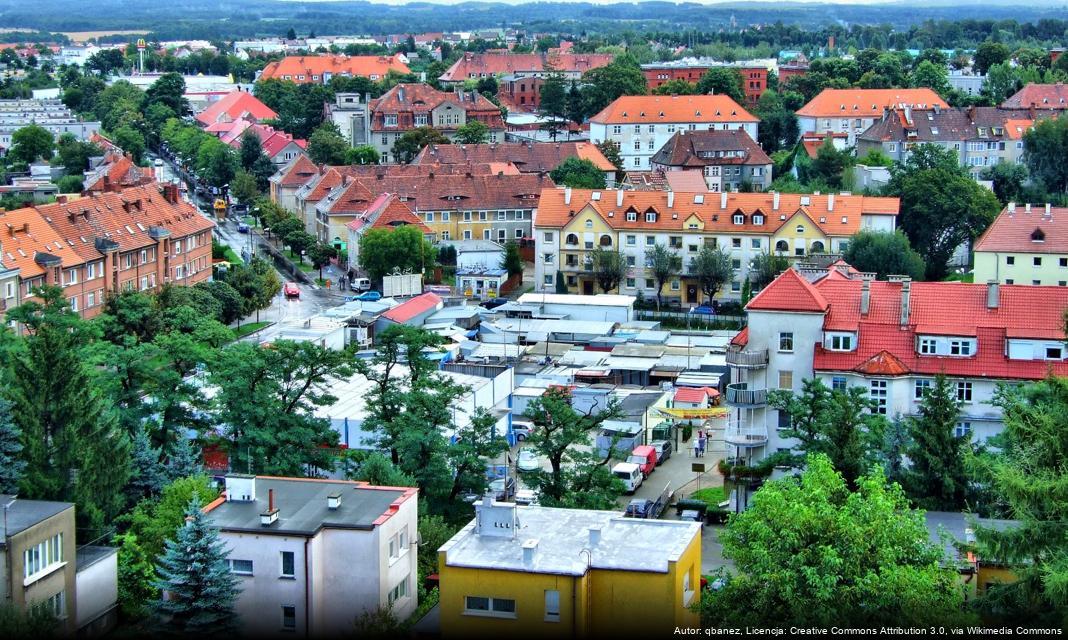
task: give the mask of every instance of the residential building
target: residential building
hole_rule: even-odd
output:
[[[937,144],[958,155],[961,166],[966,167],[974,179],[978,178],[984,168],[1004,162],[1015,164],[1023,163],[1024,134],[1033,127],[1036,118],[1048,117],[1052,112],[1035,112],[1024,109],[1008,109],[972,106],[968,108],[943,108],[914,109],[907,107],[887,111],[883,117],[856,138],[857,156],[862,157],[873,150],[880,151],[897,162],[905,162],[915,145],[927,143]]]
[[[0,242],[0,312],[5,312],[19,305],[19,269],[13,266],[9,266],[4,263],[4,252],[2,240]]]
[[[949,83],[952,88],[968,95],[980,95],[982,90],[986,83],[987,76],[973,73],[967,73],[961,70],[955,70],[951,69],[948,76]]]
[[[291,134],[275,129],[271,126],[242,119],[219,122],[208,126],[205,130],[217,136],[228,145],[235,149],[240,149],[245,133],[253,133],[260,139],[262,151],[276,166],[281,167],[290,162],[298,156],[306,155],[307,140],[293,138]]]
[[[781,86],[792,78],[803,77],[809,72],[809,61],[802,55],[797,58],[780,64],[777,69],[780,86]]]
[[[90,193],[97,193],[111,191],[120,191],[126,188],[152,184],[157,180],[152,167],[140,167],[127,156],[121,152],[116,152],[108,150],[97,165],[85,172],[83,182],[83,192]]]
[[[847,265],[834,265],[825,271],[805,274],[790,268],[748,302],[748,327],[736,336],[726,356],[732,374],[725,398],[730,411],[726,433],[729,454],[752,462],[796,443],[781,435],[789,417],[767,405],[767,391],[773,388],[801,392],[803,380],[816,377],[830,389],[862,388],[874,404],[873,411],[895,420],[918,414],[921,401],[937,375],[946,374],[961,405],[955,433],[981,442],[1002,430],[1001,410],[992,403],[998,384],[1038,380],[1050,375],[1068,375],[1063,315],[1068,305],[1068,287],[1031,286],[945,282],[912,282],[905,276],[892,276],[889,281],[874,281],[873,274],[857,274]]]
[[[610,140],[620,145],[620,152],[625,170],[650,168],[649,159],[678,131],[743,129],[752,139],[757,139],[759,120],[726,95],[688,95],[684,96],[622,96],[590,119],[590,140],[595,144]]]
[[[300,154],[285,165],[269,179],[270,199],[285,209],[291,211],[297,211],[296,195],[298,190],[319,174],[319,168],[305,154]]]
[[[604,155],[596,145],[588,142],[511,142],[491,144],[438,145],[428,145],[413,159],[412,164],[429,165],[473,165],[487,163],[511,163],[522,173],[548,174],[565,160],[572,157],[588,160],[605,173],[606,183],[610,184],[615,181],[616,168]]]
[[[503,264],[505,257],[505,248],[499,243],[483,240],[470,240],[466,241],[455,241],[450,243],[457,251],[456,264],[457,268],[473,269],[477,268],[498,267]]]
[[[370,117],[368,111],[369,95],[363,101],[358,93],[338,93],[335,97],[335,102],[326,104],[326,117],[337,126],[342,136],[350,146],[360,146],[370,144]]]
[[[488,127],[488,142],[503,142],[505,128],[500,108],[476,91],[439,91],[425,84],[402,83],[393,87],[382,96],[370,102],[370,121],[371,143],[382,156],[387,157],[393,154],[395,160],[400,161],[393,152],[394,145],[404,133],[422,127],[433,127],[451,139],[455,138],[457,129],[472,121],[479,121]]]
[[[517,75],[505,75],[499,79],[497,96],[502,105],[508,108],[509,112],[524,112],[533,113],[537,112],[540,106],[540,98],[542,87],[545,81],[544,77]]]
[[[847,134],[846,146],[853,146],[856,142],[856,137],[881,119],[886,109],[903,109],[907,106],[916,109],[939,108],[947,110],[950,106],[932,90],[928,88],[910,89],[825,89],[797,112],[799,128],[802,135],[834,133]]]
[[[748,185],[752,190],[763,191],[771,185],[773,161],[743,129],[729,130],[701,130],[676,132],[650,159],[650,168],[667,172],[688,171],[700,171],[710,192],[737,191],[743,185]]]
[[[974,245],[974,281],[980,283],[995,281],[1002,284],[1056,286],[1068,286],[1068,208],[1038,205],[1009,203]]]
[[[501,636],[576,637],[659,635],[676,628],[696,628],[700,622],[693,607],[700,595],[701,565],[701,524],[692,522],[623,518],[619,512],[546,508],[493,502],[489,496],[476,505],[476,517],[439,549],[440,630],[444,639]]]
[[[294,634],[301,637],[329,637],[351,633],[356,617],[388,608],[399,621],[408,617],[417,607],[417,489],[373,486],[359,482],[230,474],[226,476],[226,493],[203,509],[229,552],[229,568],[238,579],[240,588],[235,610],[242,619],[242,633],[258,637]]]
[[[59,99],[34,100],[30,99],[2,99],[0,103],[0,147],[4,152],[12,148],[12,135],[19,129],[32,124],[45,128],[56,138],[68,133],[74,136],[80,141],[86,141],[101,128],[100,122],[85,121],[75,114]]]
[[[1062,81],[1055,84],[1043,84],[1029,83],[1012,96],[1006,99],[1001,106],[1008,109],[1031,108],[1038,110],[1051,110],[1062,111],[1068,108],[1068,87]]]
[[[257,80],[277,79],[290,81],[300,84],[314,83],[325,84],[334,76],[345,77],[363,77],[377,82],[391,72],[408,75],[411,71],[406,63],[397,55],[389,56],[299,55],[301,56],[288,56],[280,60],[268,63],[257,77]]]
[[[860,229],[894,231],[899,207],[898,199],[841,194],[722,193],[657,191],[586,190],[555,188],[543,190],[534,223],[535,253],[535,286],[537,291],[554,291],[559,271],[569,291],[589,296],[597,287],[595,275],[588,265],[588,253],[596,247],[622,250],[627,260],[627,271],[619,287],[620,294],[656,297],[657,284],[645,264],[654,245],[664,245],[681,256],[684,272],[666,282],[661,293],[665,300],[697,305],[705,302],[699,283],[686,273],[690,263],[703,246],[721,247],[731,255],[735,276],[720,292],[720,298],[739,298],[753,257],[770,251],[792,259],[805,258],[813,254],[840,254]]]
[[[608,65],[613,59],[612,54],[596,54],[546,53],[516,54],[504,52],[492,52],[480,53],[467,52],[438,78],[443,86],[459,86],[468,80],[502,76],[527,77],[545,77],[551,69],[561,74],[567,79],[578,79],[587,71]]]
[[[188,204],[179,200],[177,185],[165,185],[163,193],[151,185],[103,193],[0,213],[0,234],[4,263],[19,268],[19,295],[23,301],[33,297],[34,288],[47,284],[62,287],[74,311],[87,318],[99,314],[108,292],[157,290],[165,284],[188,286],[211,278],[211,231],[214,225]]]
[[[202,111],[196,115],[196,120],[203,128],[218,123],[240,120],[255,122],[277,118],[278,114],[263,103],[248,91],[235,90],[209,105]]]
[[[725,68],[735,70],[741,77],[747,105],[754,106],[767,88],[768,71],[775,66],[775,60],[760,60],[733,62],[716,61],[710,58],[696,58],[691,57],[678,60],[640,65],[650,91],[672,80],[681,80],[695,84],[712,68]]]
[[[349,265],[359,265],[359,241],[368,230],[376,228],[393,228],[410,225],[419,229],[428,240],[434,241],[434,234],[403,201],[389,193],[383,193],[377,196],[372,195],[361,182],[354,180],[348,185],[331,194],[316,206],[317,237],[320,242],[332,244],[348,259]]]

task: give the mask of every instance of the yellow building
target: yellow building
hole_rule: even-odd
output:
[[[526,507],[486,500],[476,506],[476,518],[439,549],[440,626],[444,638],[497,637],[593,637],[619,633],[628,637],[644,634],[670,635],[676,627],[697,628],[700,618],[692,607],[699,601],[701,557],[701,524],[692,522],[631,519],[614,512]]]
[[[598,248],[621,251],[626,261],[626,272],[618,288],[619,294],[656,297],[658,284],[645,264],[653,247],[662,245],[678,256],[681,266],[677,275],[665,282],[661,293],[665,300],[675,300],[687,305],[708,302],[697,279],[688,275],[690,264],[704,246],[719,247],[729,254],[736,275],[717,294],[722,298],[739,298],[753,258],[771,252],[794,260],[816,254],[837,254],[844,250],[853,234],[862,229],[894,231],[899,205],[898,199],[844,194],[704,193],[649,191],[593,190],[555,188],[543,189],[534,220],[536,290],[555,290],[557,278],[562,278],[568,291],[588,295],[599,291],[596,275],[588,265],[589,253]]]
[[[1068,286],[1068,208],[1052,208],[1049,204],[1036,206],[1009,204],[975,243],[974,252],[974,283],[996,281],[1002,284],[1056,286]]]

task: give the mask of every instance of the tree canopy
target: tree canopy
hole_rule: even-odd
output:
[[[851,238],[848,246],[843,253],[843,260],[861,272],[875,273],[878,279],[884,280],[891,275],[906,275],[916,280],[923,280],[926,270],[924,260],[910,245],[907,237],[901,231],[887,232],[861,230]]]

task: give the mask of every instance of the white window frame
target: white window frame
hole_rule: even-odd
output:
[[[498,598],[483,596],[464,596],[464,606],[463,615],[488,617],[509,618],[517,618],[517,604],[514,599]],[[470,600],[475,598],[487,600],[487,609],[475,609],[469,608]],[[502,610],[498,610],[495,605],[499,602],[502,604],[508,602],[512,602],[511,611],[507,611],[507,606]]]
[[[236,559],[228,559],[227,562],[230,572],[235,575],[250,576],[254,576],[254,561],[250,560]],[[236,568],[236,563],[248,563],[248,570],[242,569],[240,570]]]
[[[793,332],[780,332],[778,335],[778,352],[783,353],[794,353],[794,336]]]
[[[955,386],[956,390],[956,396],[959,402],[969,404],[973,402],[974,392],[974,386],[972,382],[968,381],[957,381]]]

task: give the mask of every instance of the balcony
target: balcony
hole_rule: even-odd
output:
[[[727,393],[726,400],[728,404],[736,406],[751,407],[762,407],[766,405],[767,399],[767,390],[751,388],[748,383],[742,382],[727,385]]]
[[[729,347],[726,353],[726,363],[730,366],[747,369],[767,367],[769,357],[767,349],[757,350],[752,350],[742,349],[738,347]]]
[[[736,420],[730,420],[726,426],[724,437],[726,444],[738,447],[760,447],[766,445],[768,440],[768,430],[763,426],[759,426],[750,424]]]

